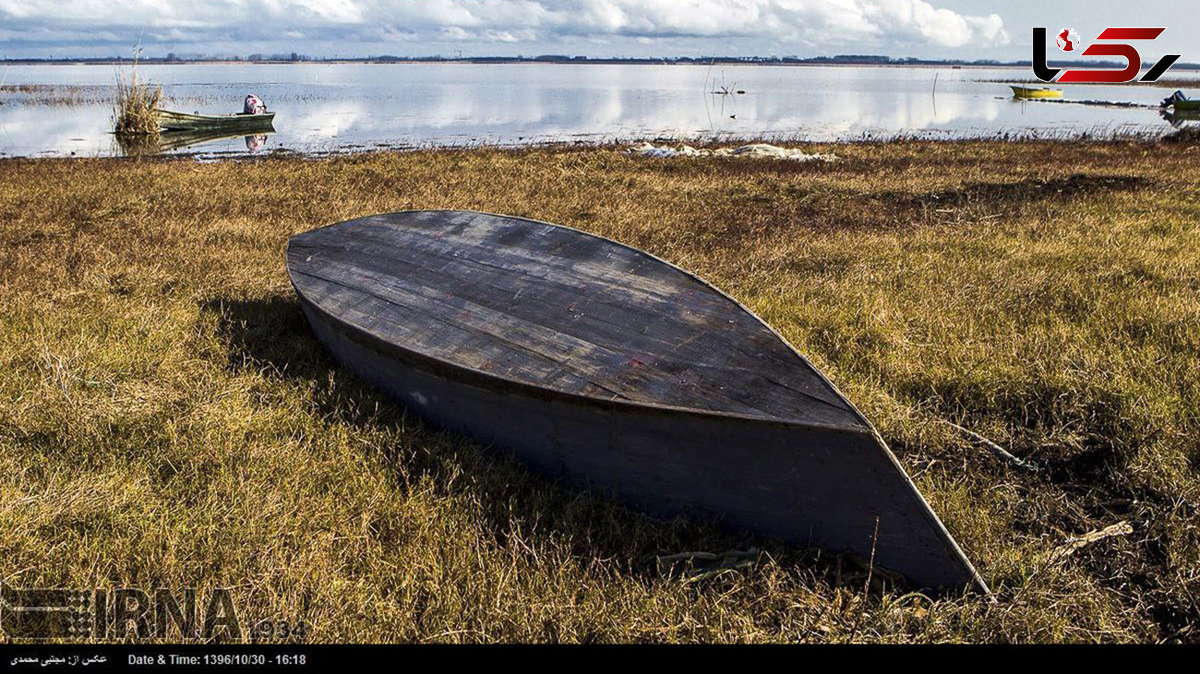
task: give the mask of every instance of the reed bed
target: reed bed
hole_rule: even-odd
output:
[[[162,99],[162,88],[139,81],[139,76],[135,62],[127,77],[123,74],[118,74],[116,87],[115,114],[115,132],[119,135],[158,136],[159,126],[155,113]]]
[[[112,87],[73,85],[13,84],[0,85],[0,102],[8,102],[26,105],[61,106],[68,107],[86,105],[107,104],[113,100]]]

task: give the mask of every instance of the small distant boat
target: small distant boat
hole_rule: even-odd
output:
[[[275,113],[271,112],[260,114],[238,114],[206,115],[158,109],[155,112],[161,131],[209,131],[218,130],[228,133],[271,130]]]
[[[387,392],[428,421],[510,451],[546,473],[611,490],[630,503],[663,515],[698,510],[718,514],[730,525],[804,545],[851,551],[908,577],[918,588],[987,588],[872,425],[812,364],[746,308],[699,278],[642,251],[585,232],[528,219],[462,211],[410,211],[359,218],[296,235],[287,244],[286,265],[302,309],[317,337],[344,366]]]
[[[1062,90],[1048,87],[1033,87],[1013,85],[1009,85],[1013,92],[1014,98],[1023,99],[1055,99],[1062,98],[1063,94]]]

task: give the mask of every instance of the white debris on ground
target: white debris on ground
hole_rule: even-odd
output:
[[[692,156],[705,156],[711,153],[706,150],[700,150],[687,145],[680,145],[676,147],[665,146],[656,146],[648,142],[630,148],[629,154],[639,154],[644,156],[659,157]]]
[[[810,154],[797,149],[791,149],[764,143],[758,143],[740,146],[735,148],[720,148],[715,150],[701,149],[683,144],[676,146],[663,145],[658,146],[645,142],[630,148],[630,154],[655,157],[692,157],[715,156],[733,156],[757,158],[770,158],[797,161],[833,161],[837,159],[836,155],[816,153]]]

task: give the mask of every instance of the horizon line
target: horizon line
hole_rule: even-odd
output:
[[[332,57],[311,56],[294,52],[288,54],[210,55],[195,55],[179,56],[172,52],[164,56],[100,56],[10,57],[0,58],[0,63],[15,64],[114,64],[154,63],[159,64],[212,63],[258,63],[277,64],[300,63],[353,63],[430,62],[462,63],[481,62],[555,63],[565,64],[598,63],[659,64],[668,63],[738,63],[768,65],[774,64],[793,65],[925,65],[1011,67],[1032,66],[1032,60],[1009,60],[990,59],[895,57],[878,54],[839,54],[832,56],[727,56],[714,55],[692,56],[593,56],[553,54],[506,56],[447,56],[439,55],[401,56],[386,54],[368,56]],[[1073,67],[1121,67],[1120,63],[1112,61],[1074,61],[1049,61],[1050,66]],[[1200,70],[1200,63],[1173,63],[1173,69]]]

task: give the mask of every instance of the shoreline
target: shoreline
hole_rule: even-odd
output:
[[[509,144],[484,142],[468,145],[405,146],[393,144],[307,152],[283,148],[257,153],[242,151],[208,151],[204,150],[85,155],[74,154],[12,155],[0,152],[0,162],[75,161],[107,160],[112,161],[189,161],[204,163],[243,162],[273,160],[296,160],[313,161],[343,158],[365,158],[377,155],[445,154],[494,152],[515,154],[536,152],[573,153],[593,151],[617,151],[631,154],[632,147],[645,143],[674,148],[684,146],[700,149],[730,148],[759,143],[820,153],[855,147],[881,147],[897,145],[949,146],[975,144],[987,146],[1058,145],[1104,146],[1134,144],[1152,146],[1177,140],[1189,140],[1200,137],[1193,129],[1156,132],[1137,130],[1119,130],[1107,136],[1085,131],[1070,134],[1017,136],[1003,131],[989,137],[936,137],[916,135],[902,135],[836,140],[807,140],[756,135],[710,139],[651,136],[617,140],[552,140]],[[659,158],[671,161],[697,158],[681,156]]]

